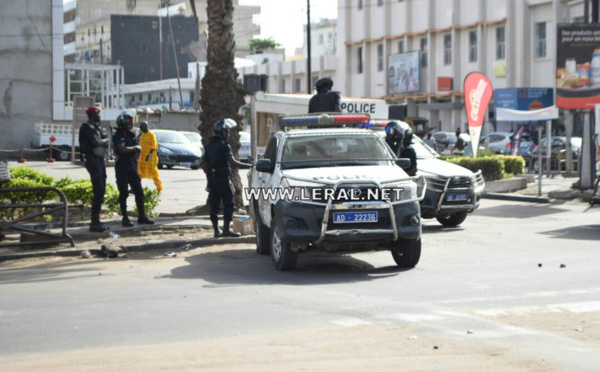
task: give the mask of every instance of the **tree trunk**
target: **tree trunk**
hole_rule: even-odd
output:
[[[240,140],[239,131],[242,117],[238,114],[239,108],[245,103],[243,87],[237,80],[238,74],[234,66],[235,46],[233,27],[233,13],[234,9],[232,0],[207,0],[208,31],[207,64],[205,75],[202,80],[200,125],[199,130],[202,136],[203,145],[207,143],[212,135],[213,125],[216,121],[226,118],[231,118],[239,124],[235,129],[230,130],[228,141],[231,146],[235,158],[239,159]],[[236,209],[243,208],[242,185],[238,169],[232,168],[232,181],[236,189],[235,198]]]

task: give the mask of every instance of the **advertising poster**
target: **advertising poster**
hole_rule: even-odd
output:
[[[464,97],[467,120],[469,128],[469,132],[471,139],[471,143],[478,144],[480,140],[481,129],[484,121],[489,103],[493,95],[493,88],[491,83],[487,77],[483,74],[478,72],[472,72],[466,76],[464,83]],[[477,155],[478,146],[473,146],[473,156],[476,157]]]
[[[420,91],[420,70],[419,51],[406,53],[389,55],[388,60],[388,95],[402,94]]]
[[[565,109],[594,109],[595,105],[600,103],[600,24],[559,24],[557,34],[557,66],[556,77],[557,107]]]

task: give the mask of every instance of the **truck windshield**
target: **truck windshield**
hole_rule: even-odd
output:
[[[331,134],[327,135],[295,137],[288,138],[284,144],[281,160],[281,168],[284,169],[322,167],[355,166],[391,165],[392,157],[386,146],[376,136],[368,135]]]

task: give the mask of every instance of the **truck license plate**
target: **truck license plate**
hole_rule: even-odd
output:
[[[378,212],[333,212],[333,223],[374,223],[378,222]]]
[[[468,200],[469,195],[467,194],[450,194],[448,195],[447,196],[447,201],[464,201]]]

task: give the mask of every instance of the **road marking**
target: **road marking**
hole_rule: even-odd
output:
[[[419,313],[414,314],[404,313],[397,313],[393,314],[387,314],[378,316],[378,318],[386,320],[396,320],[411,323],[416,323],[429,322],[440,321],[445,319],[445,317],[439,315]]]
[[[331,323],[341,326],[346,327],[354,327],[367,325],[371,325],[373,323],[366,321],[365,321],[359,318],[339,318],[341,319],[336,319],[331,321]]]
[[[543,306],[527,306],[499,309],[493,309],[479,310],[475,311],[475,314],[493,317],[514,315],[515,316],[523,316],[538,313],[559,313],[564,312],[579,313],[600,312],[600,301],[589,301],[587,302],[579,302],[556,304],[551,304]]]
[[[502,301],[544,297],[546,298],[557,297],[562,297],[570,295],[591,295],[600,293],[600,288],[593,288],[589,289],[581,289],[561,291],[545,291],[526,293],[519,295],[490,296],[488,297],[475,297],[436,301],[435,304],[459,304],[477,302],[493,302]]]

